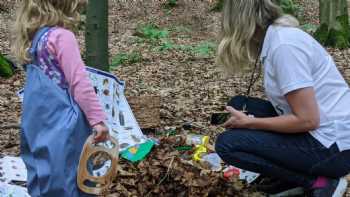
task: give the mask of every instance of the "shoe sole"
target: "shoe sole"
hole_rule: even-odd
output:
[[[271,194],[267,196],[269,197],[287,197],[296,196],[304,194],[304,189],[301,187],[297,187],[283,192],[281,192],[277,194]]]
[[[333,197],[342,197],[346,191],[348,183],[346,179],[345,178],[341,178],[339,181],[339,182],[335,191],[332,196]]]

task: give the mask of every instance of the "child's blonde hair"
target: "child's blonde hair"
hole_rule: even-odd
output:
[[[77,24],[80,15],[78,10],[87,2],[84,0],[23,0],[20,2],[20,6],[17,12],[17,16],[16,21],[14,25],[13,32],[13,39],[12,50],[14,54],[17,58],[20,63],[28,63],[31,58],[28,53],[33,38],[38,29],[45,26],[58,26],[70,29],[72,30]]]
[[[225,0],[225,2],[222,19],[222,27],[220,41],[218,48],[218,52],[217,63],[224,66],[225,71],[229,73],[240,72],[246,66],[252,63],[256,57],[256,49],[260,46],[254,46],[253,40],[257,27],[265,31],[269,24],[288,26],[298,26],[298,21],[293,17],[288,15],[284,15],[280,7],[275,4],[270,0]]]

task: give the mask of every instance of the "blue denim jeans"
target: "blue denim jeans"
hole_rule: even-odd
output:
[[[266,176],[280,179],[293,184],[309,188],[318,176],[322,176],[332,178],[338,178],[350,173],[350,150],[340,152],[336,144],[334,144],[329,148],[325,147],[308,133],[294,134],[285,134],[260,130],[240,129],[229,129],[218,136],[215,147],[216,151],[223,161],[231,165],[247,170],[259,173]]]

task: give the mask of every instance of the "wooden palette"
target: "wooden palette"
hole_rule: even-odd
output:
[[[117,174],[117,170],[119,150],[119,146],[118,141],[111,136],[110,140],[113,145],[113,148],[108,148],[104,146],[101,146],[93,144],[93,135],[90,135],[84,145],[82,153],[80,157],[77,180],[78,187],[84,192],[90,194],[99,195],[103,195],[107,193],[110,185]],[[94,176],[90,174],[87,168],[89,159],[93,156],[102,153],[107,154],[111,161],[111,165],[107,172],[102,176]],[[93,183],[94,186],[87,185],[87,183]]]

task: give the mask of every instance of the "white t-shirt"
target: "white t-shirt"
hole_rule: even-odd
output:
[[[310,131],[310,134],[326,147],[329,148],[332,144],[336,143],[341,151],[350,149],[350,91],[349,87],[337,69],[332,58],[324,48],[310,35],[297,28],[272,25],[268,29],[265,39],[261,55],[261,60],[264,66],[264,85],[266,94],[276,110],[280,115],[293,113],[285,97],[286,94],[294,90],[309,87],[313,87],[320,112],[320,128],[314,131]]]

